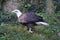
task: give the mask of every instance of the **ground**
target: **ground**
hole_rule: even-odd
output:
[[[60,38],[56,33],[57,32],[52,31],[49,27],[41,25],[39,25],[35,26],[35,32],[31,34],[32,33],[28,33],[28,30],[27,32],[26,27],[20,25],[12,24],[6,24],[2,23],[0,26],[0,30],[3,34],[4,33],[4,35],[2,34],[0,34],[0,40],[60,40],[59,38]]]

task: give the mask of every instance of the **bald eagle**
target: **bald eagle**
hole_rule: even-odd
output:
[[[34,12],[22,13],[20,10],[16,9],[12,11],[12,12],[16,13],[18,19],[18,23],[19,22],[27,27],[27,30],[32,33],[34,30],[33,30],[35,25],[38,24],[49,25],[48,23],[44,22],[43,17],[39,16],[37,16]]]

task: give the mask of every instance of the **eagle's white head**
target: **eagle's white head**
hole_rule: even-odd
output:
[[[20,15],[21,17],[22,13],[20,10],[16,9],[11,12],[16,13],[17,17],[19,18]]]

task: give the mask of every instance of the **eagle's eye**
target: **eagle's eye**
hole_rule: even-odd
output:
[[[14,11],[17,12],[19,11]]]

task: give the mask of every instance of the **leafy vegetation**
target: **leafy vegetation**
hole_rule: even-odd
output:
[[[4,33],[4,35],[2,34],[0,34],[0,40],[60,40],[60,38],[57,33],[60,32],[60,21],[59,23],[60,17],[60,13],[55,13],[57,14],[52,13],[54,14],[42,13],[37,13],[38,16],[41,16],[45,19],[43,20],[47,20],[45,21],[51,25],[47,26],[39,25],[35,26],[35,32],[32,34],[28,33],[25,27],[19,24],[18,24],[16,15],[11,13],[4,12],[0,12],[1,13],[0,16],[0,32]]]
[[[26,1],[24,1],[24,2],[19,4],[18,7],[22,12],[29,12],[29,11],[34,11],[36,13],[37,16],[42,16],[43,18],[46,22],[49,23],[49,26],[44,26],[44,25],[37,25],[37,26],[35,26],[35,32],[31,34],[31,33],[28,33],[26,29],[27,28],[17,22],[17,18],[16,15],[12,13],[6,12],[5,11],[0,11],[0,40],[60,40],[60,35],[57,34],[60,32],[60,6],[59,5],[60,4],[60,1],[59,0],[53,0],[54,6],[56,6],[55,10],[54,11],[55,13],[52,13],[50,14],[50,13],[45,12],[46,11],[45,9],[46,9],[46,5],[45,2],[46,2],[46,0],[44,1],[44,0],[38,0],[38,2],[36,4],[38,4],[38,5],[33,4],[34,2],[33,3],[30,3],[29,1],[26,0]],[[0,9],[2,7],[2,4],[1,4],[2,2],[0,2],[0,5],[1,5]],[[2,1],[2,0],[1,0]],[[37,0],[36,0],[37,1]],[[26,1],[27,1],[27,2]],[[38,7],[38,8],[37,8]],[[1,34],[2,33],[2,34]]]

